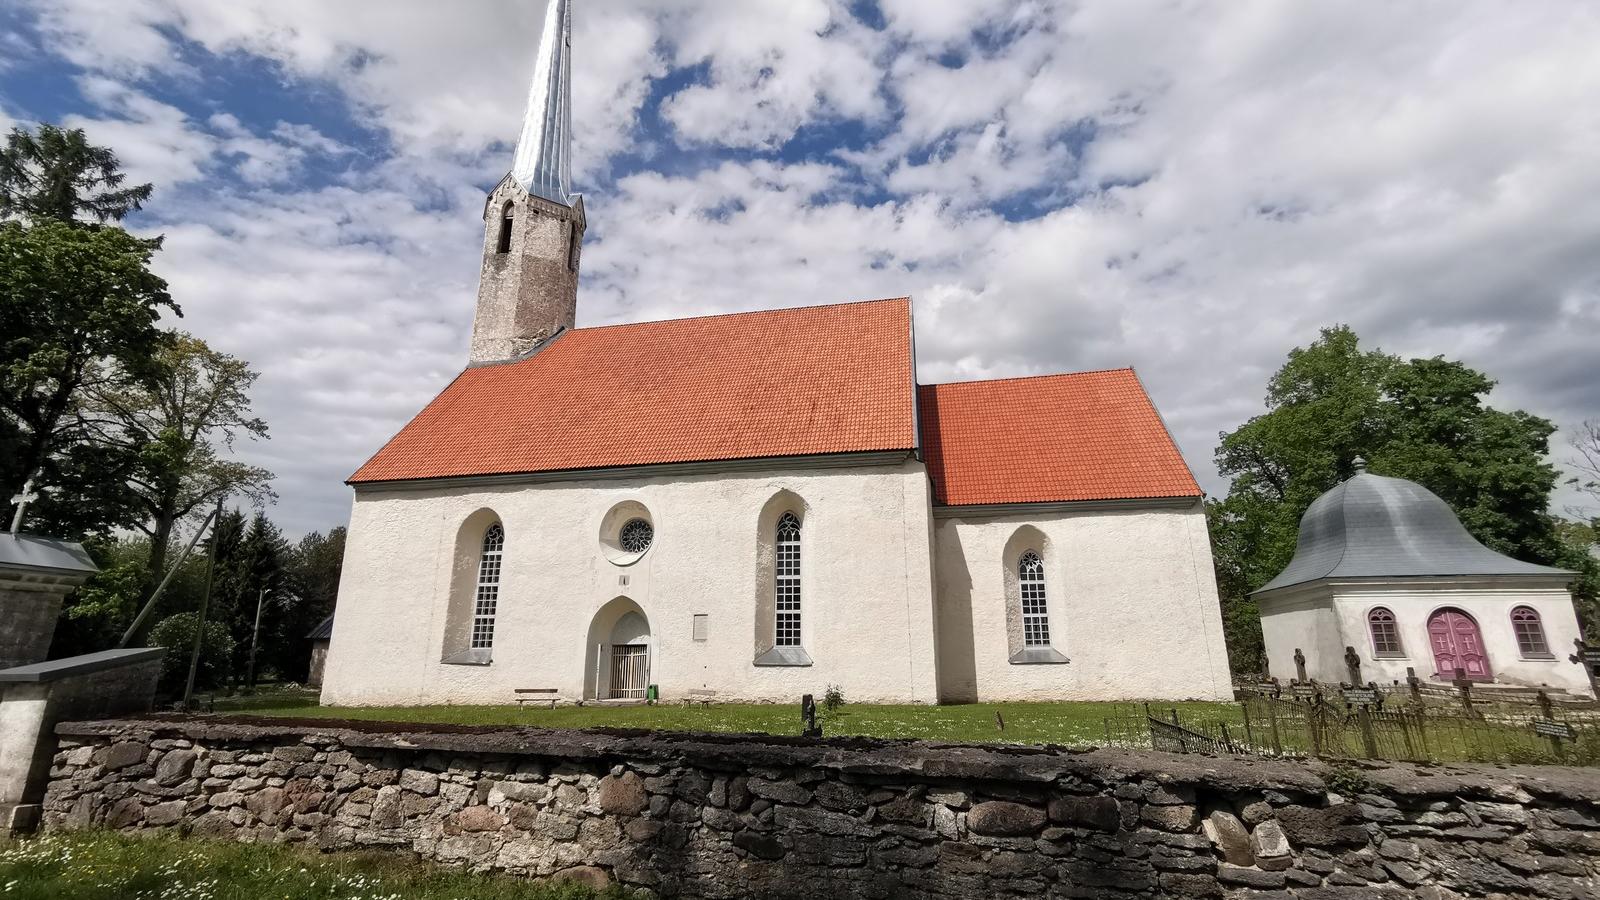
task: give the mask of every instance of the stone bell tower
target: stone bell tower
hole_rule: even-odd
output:
[[[574,326],[582,239],[586,225],[582,200],[571,193],[571,0],[548,0],[547,16],[535,66],[524,125],[511,172],[490,192],[485,205],[485,242],[469,363],[479,365],[513,360],[563,328]]]

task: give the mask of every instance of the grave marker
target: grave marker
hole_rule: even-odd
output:
[[[1582,666],[1589,680],[1592,693],[1600,700],[1600,647],[1592,647],[1588,645],[1581,639],[1575,639],[1576,653],[1568,657],[1571,661]]]
[[[802,737],[822,737],[822,729],[816,724],[816,705],[813,695],[807,694],[802,697],[801,712],[803,729]]]

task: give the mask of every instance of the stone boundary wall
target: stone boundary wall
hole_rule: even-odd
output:
[[[45,804],[46,828],[174,829],[210,838],[303,843],[327,850],[389,848],[476,869],[635,887],[663,896],[841,898],[938,897],[1156,897],[1303,898],[1600,897],[1600,772],[1572,768],[1384,765],[1350,771],[1284,761],[1216,759],[1142,752],[948,746],[890,741],[469,728],[386,731],[374,724],[154,718],[63,724]]]

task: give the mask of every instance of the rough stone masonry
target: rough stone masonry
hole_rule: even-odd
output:
[[[449,864],[602,886],[617,883],[663,897],[1061,897],[1331,898],[1600,897],[1600,776],[1571,768],[1389,765],[1347,771],[1285,761],[1251,761],[1133,752],[955,746],[893,741],[461,728],[398,732],[374,725],[268,724],[262,720],[144,719],[63,724],[46,801],[46,828],[176,829],[198,837],[307,844],[327,850],[390,848]]]

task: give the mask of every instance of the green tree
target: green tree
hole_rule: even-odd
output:
[[[124,477],[138,513],[135,525],[151,539],[145,590],[150,592],[165,572],[172,537],[179,524],[209,510],[222,497],[242,497],[256,504],[272,500],[272,472],[225,457],[239,437],[266,439],[268,431],[265,421],[251,415],[249,389],[258,377],[246,362],[214,350],[198,338],[179,332],[167,335],[142,371],[114,373],[96,379],[85,391],[79,414],[80,425],[98,447],[107,448],[113,457],[135,461]]]
[[[1379,351],[1364,351],[1351,328],[1325,328],[1315,344],[1294,350],[1268,385],[1267,412],[1222,435],[1216,458],[1220,471],[1231,479],[1227,497],[1209,502],[1208,511],[1231,654],[1237,671],[1258,671],[1262,658],[1258,616],[1248,595],[1282,570],[1293,556],[1300,518],[1313,500],[1352,474],[1355,458],[1364,456],[1373,472],[1415,480],[1450,502],[1472,534],[1489,546],[1520,559],[1554,565],[1570,559],[1547,506],[1559,474],[1545,459],[1553,424],[1524,412],[1494,410],[1482,401],[1495,382],[1461,363],[1440,358],[1403,360]]]
[[[163,619],[151,630],[150,641],[152,646],[166,648],[160,682],[161,690],[171,693],[179,692],[185,687],[199,615],[192,612],[185,612]],[[235,650],[235,643],[226,626],[207,617],[196,680],[196,688],[213,688],[221,686],[225,682]]]
[[[160,239],[139,240],[116,228],[105,228],[141,207],[154,190],[150,184],[127,186],[113,150],[90,144],[83,131],[42,124],[33,132],[15,127],[0,148],[0,217],[22,230],[7,233],[0,259],[0,493],[9,498],[29,475],[42,474],[41,483],[57,489],[32,508],[35,526],[51,533],[70,535],[102,534],[127,523],[129,499],[123,489],[131,460],[89,445],[67,414],[82,376],[98,354],[135,365],[155,339],[153,308],[166,307],[176,313],[162,282],[147,273],[148,255],[160,246]],[[102,236],[71,238],[63,229],[106,233]]]
[[[50,221],[26,228],[15,222],[0,223],[0,416],[8,421],[0,431],[15,451],[0,461],[0,496],[11,497],[31,473],[45,471],[44,483],[56,483],[52,471],[72,467],[70,450],[84,439],[73,411],[82,391],[106,374],[108,359],[130,371],[144,371],[162,339],[156,322],[164,311],[178,312],[164,281],[149,271],[150,245],[117,228],[87,229]],[[113,523],[119,514],[107,511]]]
[[[42,123],[34,133],[15,126],[0,149],[0,218],[21,218],[34,223],[53,221],[65,223],[78,222],[83,215],[98,223],[122,220],[129,213],[140,209],[154,191],[151,183],[124,187],[125,176],[112,149],[91,145],[82,129],[66,129]]]
[[[284,606],[295,601],[294,586],[286,574],[291,549],[278,527],[258,510],[246,524],[241,514],[222,530],[212,602],[213,617],[228,628],[236,648],[229,670],[230,683],[241,683],[246,677],[258,603],[262,603],[261,646],[268,647],[280,640],[283,632]]]
[[[264,661],[271,670],[286,680],[301,680],[309,670],[310,646],[305,636],[334,609],[340,580],[346,535],[345,526],[329,529],[326,535],[316,532],[306,535],[292,550],[288,558],[287,587],[282,598],[278,631],[272,643],[263,648]]]

